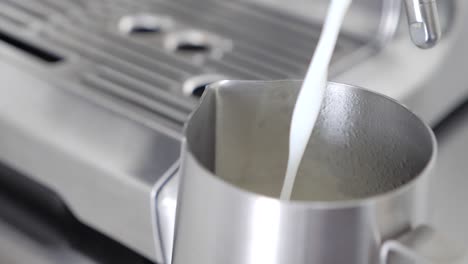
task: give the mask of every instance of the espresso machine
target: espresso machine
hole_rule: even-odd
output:
[[[0,0],[0,79],[4,85],[0,89],[0,157],[2,172],[0,180],[0,221],[0,258],[19,263],[33,259],[37,263],[168,263],[171,253],[175,216],[180,148],[183,126],[207,84],[226,79],[260,80],[299,79],[303,77],[318,39],[328,0],[303,1],[257,0],[65,0]],[[434,1],[421,1],[421,6],[414,6],[415,0],[404,4],[397,0],[355,0],[345,22],[331,66],[331,80],[364,87],[399,100],[433,126],[442,123],[468,97],[467,76],[463,71],[468,65],[464,47],[468,44],[468,2],[461,0],[443,0],[437,2],[442,38],[434,48],[424,49],[434,45],[439,38],[439,30],[434,23]]]

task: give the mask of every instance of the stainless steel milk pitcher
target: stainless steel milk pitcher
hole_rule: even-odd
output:
[[[363,89],[336,83],[329,84],[319,118],[310,141],[297,178],[291,201],[278,200],[286,168],[289,128],[292,110],[301,85],[301,81],[223,81],[208,87],[198,109],[194,112],[186,126],[181,165],[181,182],[179,193],[172,264],[198,263],[203,264],[354,264],[400,263],[453,263],[461,258],[463,250],[447,241],[430,227],[423,225],[426,215],[427,185],[436,157],[436,141],[431,129],[406,108],[389,98]]]

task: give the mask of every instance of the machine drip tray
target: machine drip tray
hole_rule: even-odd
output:
[[[71,264],[76,263],[84,264],[113,263],[124,263],[147,264],[153,263],[115,241],[79,222],[67,208],[60,198],[50,190],[2,164],[0,168],[0,215],[0,259],[2,263],[36,263],[40,264],[63,263]]]

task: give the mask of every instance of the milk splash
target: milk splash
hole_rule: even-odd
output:
[[[294,109],[290,127],[289,152],[286,174],[281,192],[280,199],[285,200],[290,200],[299,167],[320,111],[327,83],[329,66],[336,44],[342,23],[352,0],[331,0],[331,2],[318,45],[312,59],[297,99]]]

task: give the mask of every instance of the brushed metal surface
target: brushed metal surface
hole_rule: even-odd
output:
[[[455,239],[468,246],[468,238],[466,235],[468,231],[466,224],[468,220],[468,207],[465,203],[468,183],[468,165],[466,155],[466,151],[468,147],[468,105],[465,103],[454,115],[450,116],[448,120],[440,125],[436,131],[437,138],[440,144],[439,154],[430,196],[432,213],[431,222],[434,226],[443,231]],[[450,217],[455,213],[458,217]],[[468,263],[468,255],[466,259],[464,263]]]
[[[377,263],[381,243],[416,226],[426,219],[427,185],[436,157],[436,141],[431,129],[412,113],[391,99],[354,87],[331,83],[326,92],[323,106],[297,179],[296,189],[292,195],[293,201],[280,201],[279,194],[284,177],[289,120],[301,82],[282,81],[274,82],[248,82],[222,81],[211,86],[187,124],[181,163],[181,181],[178,201],[173,263],[180,264],[192,261],[202,263]],[[262,188],[270,183],[277,185],[272,194]],[[317,188],[328,189],[320,196],[309,196],[320,192]],[[335,176],[322,177],[322,173],[328,172]],[[234,106],[243,105],[242,110]]]

